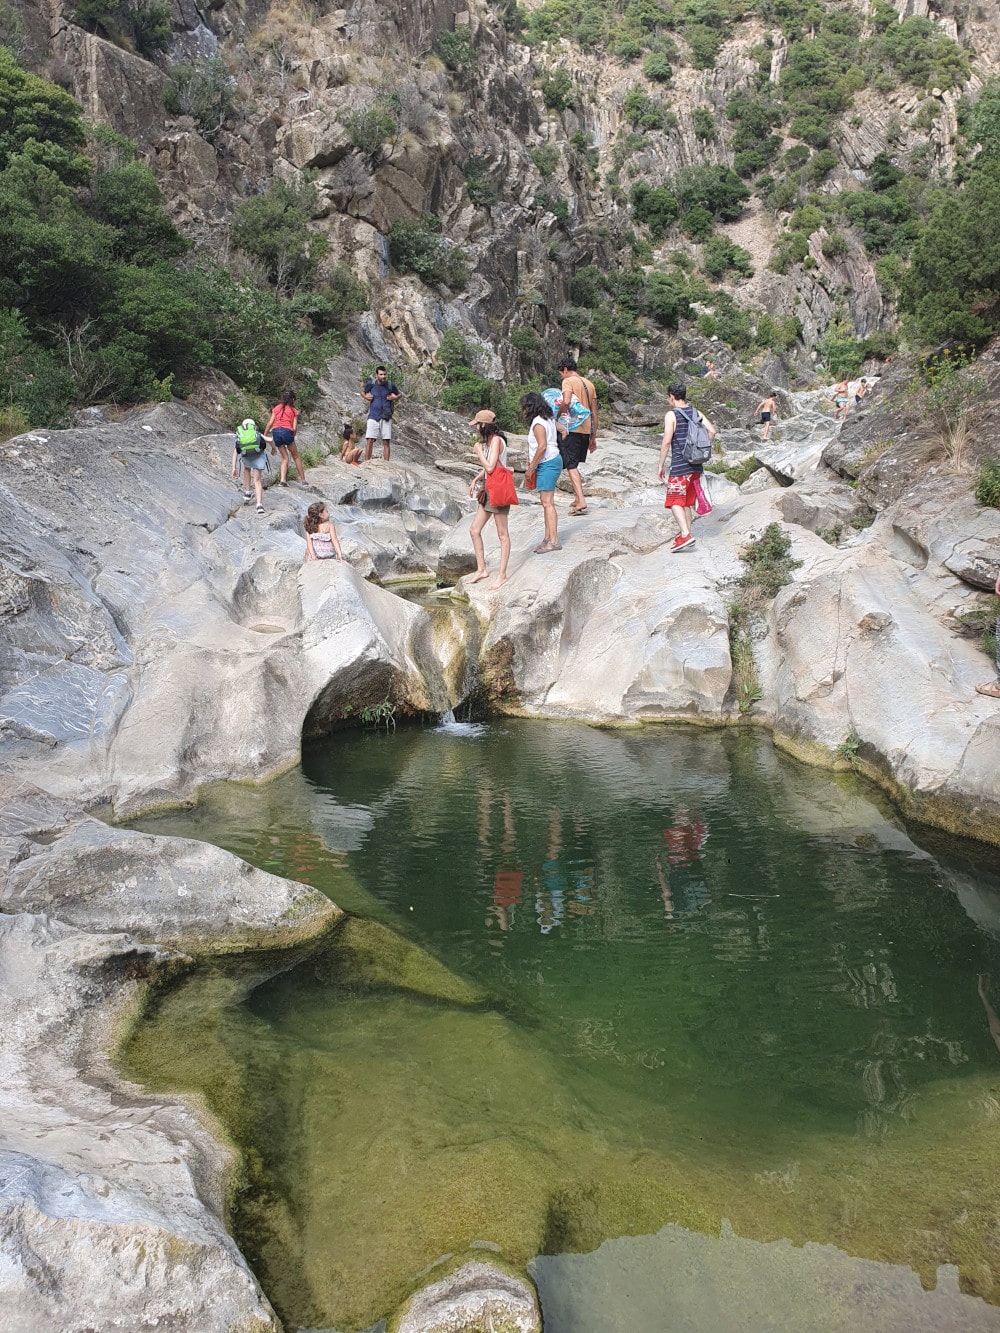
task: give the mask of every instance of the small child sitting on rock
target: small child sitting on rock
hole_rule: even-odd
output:
[[[304,561],[320,560],[336,558],[343,561],[344,557],[335,526],[330,518],[327,506],[324,502],[318,501],[310,504],[304,523],[306,542],[306,550]]]
[[[353,423],[345,423],[343,430],[342,446],[340,458],[343,463],[359,465],[361,460],[362,450],[356,443],[356,433]]]

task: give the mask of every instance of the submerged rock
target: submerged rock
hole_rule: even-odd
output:
[[[537,1297],[531,1282],[491,1261],[473,1259],[461,1263],[445,1276],[418,1291],[388,1325],[388,1333],[478,1333],[482,1330],[492,1330],[496,1333],[541,1333],[542,1323]]]

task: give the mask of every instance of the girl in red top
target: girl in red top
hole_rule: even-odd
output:
[[[287,474],[289,453],[294,460],[299,481],[305,483],[305,472],[295,444],[295,435],[299,413],[295,407],[295,394],[291,391],[285,391],[281,396],[279,403],[273,407],[265,429],[264,434],[278,450],[280,454],[280,486],[287,486]]]

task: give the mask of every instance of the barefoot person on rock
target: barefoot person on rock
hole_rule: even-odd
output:
[[[531,392],[521,398],[521,410],[524,421],[529,425],[527,463],[525,479],[527,489],[537,489],[544,516],[544,540],[534,550],[538,555],[561,549],[558,537],[558,522],[554,499],[555,488],[563,468],[563,463],[558,444],[556,425],[552,410],[542,394]]]
[[[582,515],[588,510],[578,467],[597,448],[597,397],[595,387],[590,380],[579,375],[575,359],[565,357],[558,366],[562,381],[561,408],[572,412],[574,399],[588,415],[567,433],[559,443],[559,451],[574,493],[574,501],[568,512],[574,516]]]
[[[668,386],[669,410],[666,414],[659,458],[658,481],[667,483],[665,507],[671,509],[680,530],[671,547],[673,553],[689,549],[696,543],[691,528],[693,519],[712,510],[702,485],[703,464],[687,461],[684,450],[689,430],[693,422],[700,420],[707,431],[710,440],[714,441],[716,429],[710,421],[686,402],[686,384],[678,382]],[[668,449],[671,455],[669,476],[665,477],[665,463]]]
[[[996,640],[996,645],[995,649],[996,659],[997,679],[979,683],[976,687],[977,692],[991,698],[1000,699],[1000,616],[998,616],[995,628]],[[998,573],[994,591],[1000,597],[1000,573]]]
[[[476,571],[466,579],[466,583],[476,583],[488,577],[482,532],[492,517],[495,522],[500,546],[500,567],[495,581],[489,585],[489,590],[496,590],[506,583],[511,545],[508,526],[510,504],[495,504],[490,500],[488,479],[494,477],[500,468],[507,471],[507,439],[496,423],[494,411],[483,409],[468,423],[478,431],[474,446],[482,468],[470,484],[469,491],[470,498],[478,487],[482,487],[479,507],[470,527],[470,532],[477,563]]]

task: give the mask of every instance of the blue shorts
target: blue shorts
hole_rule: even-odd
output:
[[[272,431],[272,438],[275,445],[280,448],[286,448],[295,444],[295,432],[287,428],[275,427]]]
[[[559,478],[563,469],[563,460],[559,455],[554,458],[543,462],[536,469],[536,490],[541,491],[554,491]]]
[[[244,468],[257,471],[264,471],[266,466],[266,451],[262,450],[259,452],[255,452],[240,454],[241,463]]]

